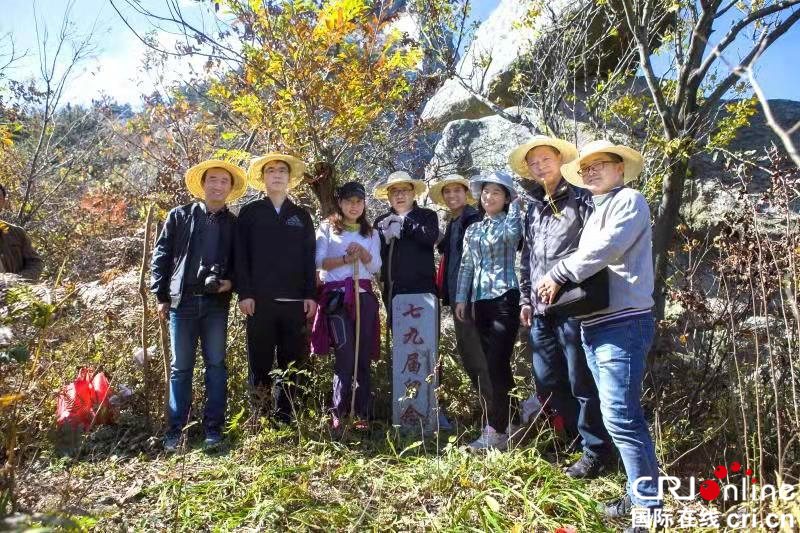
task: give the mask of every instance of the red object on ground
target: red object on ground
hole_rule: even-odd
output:
[[[553,532],[556,533],[577,533],[577,531],[574,527],[570,526],[565,526],[558,528]]]
[[[71,383],[61,389],[57,403],[57,422],[59,426],[66,423],[74,427],[81,426],[85,430],[94,425],[112,423],[116,414],[109,402],[111,395],[111,388],[106,375],[102,371],[95,374],[92,369],[84,367],[79,370],[77,378]]]

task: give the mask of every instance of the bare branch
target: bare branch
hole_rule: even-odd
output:
[[[757,58],[800,19],[800,10],[795,11],[770,32],[764,32],[758,44],[753,47],[739,64],[716,88],[704,103],[701,111],[701,115],[707,114],[709,110],[717,106],[722,97],[732,88],[740,76],[737,71],[742,71],[751,68]]]
[[[704,78],[706,74],[714,62],[730,44],[734,42],[739,33],[753,23],[766,17],[784,10],[796,5],[800,4],[800,0],[785,0],[757,10],[744,17],[738,22],[732,26],[728,32],[723,38],[711,51],[699,67],[691,73],[690,83],[697,83]],[[710,33],[704,33],[703,46],[707,44],[705,40]],[[730,9],[730,5],[724,9]]]

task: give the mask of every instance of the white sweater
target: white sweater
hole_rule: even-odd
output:
[[[328,221],[323,221],[316,233],[316,266],[320,273],[320,278],[323,282],[342,281],[353,276],[353,265],[349,264],[337,267],[330,270],[323,270],[322,265],[324,259],[333,257],[339,258],[346,254],[347,247],[354,241],[367,249],[373,259],[367,265],[359,260],[359,275],[362,279],[367,278],[379,271],[381,267],[380,244],[380,238],[377,231],[373,229],[371,237],[364,237],[359,232],[349,231],[344,231],[340,234],[336,234]]]

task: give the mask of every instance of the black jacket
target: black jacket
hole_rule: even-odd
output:
[[[315,231],[311,217],[307,211],[286,198],[278,215],[269,197],[248,202],[241,208],[237,222],[236,245],[236,267],[237,289],[240,299],[315,299]]]
[[[432,210],[419,207],[415,203],[413,208],[405,216],[401,236],[394,244],[392,258],[388,258],[390,248],[381,232],[381,253],[382,263],[381,272],[384,300],[390,309],[388,295],[389,285],[391,281],[391,296],[398,294],[425,293],[436,293],[434,259],[433,249],[439,234],[438,219],[437,214]],[[393,209],[379,216],[375,221],[375,226],[385,218],[396,213]],[[391,273],[388,271],[391,262]]]
[[[543,187],[536,187],[529,199],[529,204],[524,221],[524,240],[521,259],[520,278],[521,305],[532,305],[534,314],[543,315],[544,306],[531,286],[536,282],[561,260],[571,255],[578,246],[584,223],[592,212],[591,195],[586,189],[575,187],[562,178],[552,198],[545,198]]]
[[[190,247],[196,219],[207,214],[200,203],[194,202],[172,209],[169,213],[163,228],[154,248],[151,265],[151,292],[155,293],[159,303],[169,303],[175,309],[180,303],[184,289],[184,271],[191,255],[197,252]],[[224,263],[226,271],[222,273],[223,279],[228,279],[235,283],[233,245],[236,222],[236,216],[226,208],[219,213],[220,235],[220,257],[225,258]],[[231,297],[231,291],[216,295],[229,302]]]
[[[445,262],[445,267],[443,275],[442,292],[441,297],[443,305],[450,305],[449,291],[450,283],[456,284],[457,280],[449,280],[448,272],[452,266],[459,267],[461,261],[463,249],[463,238],[467,227],[481,219],[479,212],[471,206],[467,205],[460,216],[455,221],[451,220],[448,224],[443,238],[437,246],[440,255]],[[459,224],[460,228],[459,230],[461,237],[457,244],[457,253],[455,257],[450,257],[450,241],[454,224]]]

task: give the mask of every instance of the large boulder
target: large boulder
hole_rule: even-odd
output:
[[[478,28],[468,49],[456,67],[457,77],[448,79],[427,103],[421,115],[422,119],[436,127],[457,119],[476,119],[492,114],[491,110],[463,86],[461,79],[473,90],[505,106],[514,105],[508,94],[508,87],[515,64],[528,48],[535,37],[534,28],[523,28],[518,25],[530,10],[530,3],[524,0],[501,0],[498,6]],[[558,0],[552,8],[557,11],[560,5],[568,5],[564,0]]]
[[[728,220],[729,215],[742,207],[739,195],[741,183],[735,170],[725,167],[725,157],[719,156],[714,158],[706,154],[700,154],[692,158],[689,170],[695,179],[688,184],[681,213],[693,231],[699,234],[712,233]],[[741,128],[726,149],[733,153],[741,153],[748,159],[766,164],[766,150],[775,145],[782,153],[785,149],[777,136],[767,123],[759,105],[759,112],[750,119],[750,124]],[[789,100],[769,100],[770,107],[777,120],[787,129],[800,121],[800,102]],[[760,195],[768,191],[772,184],[772,177],[767,173],[756,168],[749,167],[750,178],[745,191],[752,195]],[[780,214],[772,216],[770,206],[765,206],[760,213],[763,231],[783,232],[785,221]],[[800,130],[793,135],[794,142],[800,147]]]

